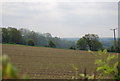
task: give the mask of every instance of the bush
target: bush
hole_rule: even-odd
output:
[[[32,39],[28,39],[27,41],[27,45],[34,46],[34,40]]]
[[[49,41],[49,47],[51,47],[55,48],[56,46],[54,42],[53,41]]]

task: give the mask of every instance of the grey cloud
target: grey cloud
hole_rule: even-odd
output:
[[[112,27],[118,26],[117,25],[117,16],[118,18],[117,11],[117,3],[111,2],[97,3],[93,2],[95,3],[89,2],[91,3],[73,2],[41,2],[39,3],[4,3],[3,6],[3,15],[2,13],[3,19],[3,26],[11,26],[20,28],[21,27],[25,27],[32,30],[40,32],[49,32],[55,36],[66,37],[76,37],[81,36],[87,33],[98,33],[99,36],[111,36],[111,32],[109,31],[108,30]],[[105,32],[102,31],[106,31],[105,30],[107,31]],[[102,33],[100,33],[100,32],[104,32]]]

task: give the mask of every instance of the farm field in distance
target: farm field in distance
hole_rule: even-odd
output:
[[[86,51],[75,50],[63,49],[59,49],[43,47],[36,47],[20,45],[16,45],[4,44],[2,46],[2,54],[5,54],[9,56],[10,57],[13,64],[16,67],[20,74],[27,74],[32,79],[71,79],[71,77],[75,75],[74,69],[72,67],[73,64],[78,67],[79,70],[78,71],[79,73],[83,73],[86,67],[87,73],[92,74],[93,74],[95,70],[95,66],[94,62],[95,58],[94,55],[91,54]]]

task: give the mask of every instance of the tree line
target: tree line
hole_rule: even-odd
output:
[[[5,28],[3,27],[1,28],[2,32],[2,43],[18,44],[28,45],[35,46],[43,46],[47,47],[62,48],[69,48],[74,45],[75,45],[75,43],[70,41],[64,40],[61,39],[57,37],[53,37],[50,33],[40,33],[33,31],[31,31],[27,29],[22,28],[20,29],[15,28],[11,27]]]
[[[65,40],[62,39],[57,37],[53,37],[50,33],[40,33],[26,29],[23,28],[19,29],[11,27],[6,28],[2,27],[0,28],[1,30],[0,34],[1,32],[2,36],[3,37],[0,37],[1,38],[3,39],[0,39],[2,42],[3,43],[18,44],[26,45],[37,46],[42,46],[56,48],[61,48],[72,49],[77,50],[75,49],[82,50],[89,50],[96,51],[106,49],[99,40],[99,36],[95,34],[87,34],[78,40],[77,43],[71,41]],[[117,52],[120,52],[120,46],[119,48],[120,43],[120,39],[118,39],[117,42],[117,44],[116,48],[114,47],[114,43],[110,48],[109,46],[108,51],[113,52],[115,52],[115,49],[117,49],[116,53]]]

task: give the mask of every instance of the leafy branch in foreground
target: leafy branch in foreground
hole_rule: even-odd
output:
[[[106,49],[102,51],[98,51],[97,53],[90,51],[89,52],[94,55],[96,59],[95,60],[95,65],[98,67],[95,69],[95,73],[92,75],[90,75],[86,73],[86,69],[85,68],[84,73],[78,75],[81,75],[79,76],[86,80],[91,79],[113,79],[117,81],[119,81],[120,79],[120,75],[118,71],[118,70],[120,67],[118,65],[118,58],[119,60],[118,55],[117,53],[116,55],[114,54],[115,55],[107,53],[107,50]],[[75,78],[71,78],[74,79],[79,79],[77,78],[73,77]],[[73,69],[75,70],[74,67]]]
[[[107,53],[107,50],[106,49],[102,51],[98,51],[97,56],[96,54],[96,59],[95,63],[97,66],[96,72],[97,71],[99,73],[98,76],[99,79],[109,79],[111,76],[111,79],[119,80],[120,78],[120,76],[118,70],[119,66],[118,68],[118,54],[115,55],[114,53],[114,55],[112,54]]]
[[[28,76],[24,75],[22,77],[20,77],[21,75],[18,74],[18,72],[15,67],[12,64],[10,61],[9,57],[7,55],[4,55],[0,57],[0,63],[3,63],[0,65],[1,66],[1,68],[0,68],[0,72],[2,74],[2,77],[0,77],[1,79],[27,79],[28,78]],[[2,65],[2,66],[1,66]]]

